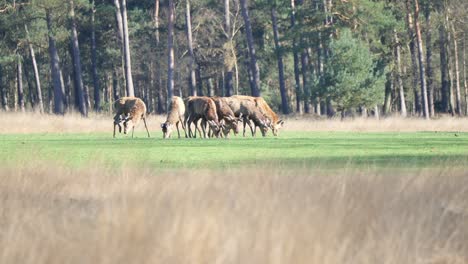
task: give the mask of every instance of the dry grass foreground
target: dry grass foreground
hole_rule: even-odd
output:
[[[0,168],[0,263],[49,263],[310,263],[468,263],[468,174],[454,169],[444,169],[409,173],[347,170],[330,172],[320,171],[261,168],[229,169],[225,171],[160,171],[152,169],[112,168],[92,168],[76,170],[52,164],[35,162],[27,165]]]
[[[283,131],[339,131],[362,132],[402,132],[425,131],[447,131],[468,132],[468,118],[460,118],[446,117],[428,121],[418,118],[410,118],[404,119],[396,117],[386,118],[378,120],[372,118],[362,119],[364,118],[348,119],[342,121],[339,119],[320,119],[297,116],[297,117],[284,118],[286,122]],[[79,114],[75,113],[69,114],[65,116],[43,115],[32,113],[7,113],[0,113],[4,125],[0,126],[0,134],[13,133],[77,133],[108,132],[112,134],[113,120],[111,115],[96,115],[91,113],[89,118],[82,118]],[[160,124],[165,121],[165,116],[160,116],[150,115],[148,118],[149,131],[160,131]],[[135,130],[144,131],[143,124],[139,124]]]

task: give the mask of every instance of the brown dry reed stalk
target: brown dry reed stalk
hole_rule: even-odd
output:
[[[424,131],[445,131],[468,132],[468,118],[459,118],[445,117],[428,121],[416,118],[409,118],[405,119],[396,117],[383,118],[379,120],[371,118],[362,118],[346,119],[342,121],[339,119],[319,119],[299,116],[285,118],[285,123],[284,128],[280,131],[338,131],[361,132],[401,132]],[[0,128],[0,134],[13,133],[79,133],[108,132],[112,131],[113,121],[112,116],[108,114],[98,114],[90,113],[89,118],[83,118],[77,113],[71,113],[64,116],[46,115],[42,115],[35,113],[12,113],[0,112],[3,124]],[[160,131],[160,124],[165,121],[165,116],[148,115],[148,126],[150,131]],[[139,124],[136,128],[137,131],[144,131],[143,124]]]
[[[79,170],[46,162],[31,162],[26,165],[0,167],[0,263],[49,263],[299,263],[360,263],[468,263],[468,173],[460,169],[446,168],[408,172],[346,169],[337,171],[264,167],[254,168],[233,168],[222,171],[196,170],[158,170],[153,168],[113,167],[91,166]]]

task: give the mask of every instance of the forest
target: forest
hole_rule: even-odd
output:
[[[62,115],[76,111],[85,116],[92,112],[112,112],[112,102],[121,96],[137,96],[144,100],[150,113],[164,114],[172,96],[228,96],[239,94],[265,97],[275,111],[284,114],[306,114],[325,117],[362,115],[434,118],[444,115],[468,116],[468,90],[466,80],[466,39],[468,2],[463,0],[293,0],[289,1],[267,0],[138,0],[0,0],[0,88],[1,106],[4,111],[30,111]]]

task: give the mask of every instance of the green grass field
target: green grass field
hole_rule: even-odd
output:
[[[158,124],[166,117],[155,117],[149,122],[152,138],[147,138],[142,126],[138,127],[135,139],[119,134],[118,138],[112,139],[110,116],[92,118],[21,115],[5,115],[7,126],[0,127],[0,263],[274,263],[468,263],[468,165],[468,128],[464,119],[444,119],[431,121],[388,119],[376,121],[369,119],[346,122],[332,121],[289,120],[279,137],[233,137],[229,139],[163,139]],[[439,130],[464,132],[413,132]]]
[[[64,133],[28,134],[8,134],[0,135],[0,159],[10,164],[28,161],[32,159],[56,162],[73,166],[86,166],[90,164],[120,165],[141,165],[164,168],[221,168],[265,164],[288,166],[339,168],[346,166],[401,167],[430,167],[442,164],[451,164],[455,166],[462,166],[468,164],[468,133],[430,132],[406,132],[402,133],[392,132],[371,133],[345,132],[283,132],[279,137],[253,138],[233,137],[229,139],[177,139],[163,140],[160,133],[153,133],[152,138],[146,138],[144,132],[137,132],[134,139],[122,134],[113,140],[110,133],[94,133],[72,134]]]

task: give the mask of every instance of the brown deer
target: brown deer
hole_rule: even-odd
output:
[[[184,118],[185,112],[185,107],[184,102],[181,98],[177,96],[173,96],[171,101],[170,110],[169,112],[166,120],[161,126],[163,133],[163,138],[167,139],[168,137],[169,139],[173,130],[173,126],[175,125],[177,129],[178,134],[178,138],[180,138],[179,123],[181,124],[182,128],[185,132]]]
[[[133,139],[134,129],[141,119],[143,120],[148,136],[150,137],[146,122],[146,106],[144,102],[140,98],[134,97],[123,97],[114,102],[114,107],[116,114],[114,117],[114,132],[113,137],[115,137],[116,126],[120,127],[119,128],[119,132],[121,132],[121,126],[123,123],[124,129],[124,134],[126,134],[131,127],[132,131],[132,137]]]

